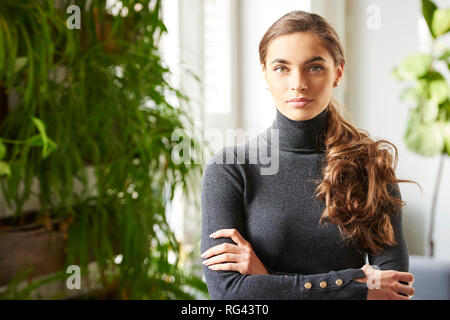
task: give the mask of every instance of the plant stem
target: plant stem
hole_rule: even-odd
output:
[[[435,219],[435,213],[437,201],[437,197],[439,193],[441,178],[443,170],[444,161],[446,157],[445,153],[441,153],[439,163],[437,175],[434,189],[433,196],[431,211],[430,220],[429,231],[428,236],[429,234],[429,256],[432,257],[434,256],[434,244],[433,235]]]
[[[11,140],[3,138],[0,138],[0,141],[12,144],[20,144],[27,143],[27,140]]]

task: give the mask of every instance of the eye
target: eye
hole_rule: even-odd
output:
[[[316,72],[324,70],[324,68],[320,65],[313,65],[309,67],[309,70],[313,70],[311,71]]]
[[[286,69],[284,66],[278,66],[273,70],[276,71],[277,71],[281,68]]]

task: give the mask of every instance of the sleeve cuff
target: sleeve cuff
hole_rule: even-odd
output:
[[[359,278],[365,278],[366,276],[362,269],[344,269],[346,270],[334,271],[325,274],[315,275],[304,275],[302,278],[302,293],[307,297],[314,299],[342,299],[363,300],[367,300],[367,289],[368,291],[367,284],[352,280]]]

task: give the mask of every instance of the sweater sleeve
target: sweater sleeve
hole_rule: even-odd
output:
[[[391,219],[391,223],[393,227],[395,239],[397,244],[387,247],[377,255],[368,254],[369,264],[378,267],[382,270],[392,270],[408,272],[409,268],[409,257],[407,244],[403,230],[402,219],[402,211],[401,209],[393,215]],[[402,199],[398,184],[395,184],[393,188],[390,188],[390,194],[400,199]]]
[[[255,275],[241,274],[236,271],[212,270],[203,265],[205,278],[209,293],[212,299],[227,300],[263,300],[267,299],[276,300],[329,299],[367,299],[367,285],[356,281],[352,279],[366,277],[362,269],[347,269],[325,273],[304,275],[298,274],[288,274],[278,273],[266,275]],[[227,164],[223,157],[223,150],[212,157],[204,167],[202,182],[202,229],[201,252],[222,243],[235,243],[229,238],[209,238],[210,234],[219,229],[230,228],[235,228],[246,238],[243,220],[243,199],[244,185],[242,176],[234,164]],[[323,289],[320,285],[321,281],[327,284]]]

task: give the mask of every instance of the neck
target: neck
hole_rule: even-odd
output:
[[[276,112],[276,117],[271,127],[279,130],[279,142],[280,150],[299,152],[324,151],[324,136],[327,126],[327,118],[328,106],[321,113],[310,119],[297,121],[290,119],[284,115],[277,109]]]

